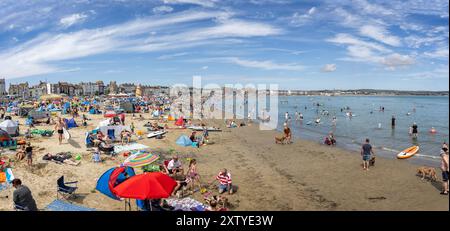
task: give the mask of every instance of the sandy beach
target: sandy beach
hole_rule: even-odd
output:
[[[173,147],[187,167],[186,158],[196,158],[202,182],[211,182],[222,168],[227,168],[233,176],[233,183],[238,189],[235,194],[227,196],[231,205],[230,210],[283,211],[308,211],[391,210],[430,210],[449,211],[449,197],[438,194],[441,189],[440,170],[436,169],[439,177],[437,182],[422,180],[415,174],[418,166],[399,160],[377,158],[376,165],[368,171],[362,171],[359,153],[354,153],[334,147],[330,147],[309,141],[295,140],[293,144],[279,145],[274,143],[274,136],[279,135],[277,131],[261,131],[257,124],[236,128],[226,128],[223,121],[207,121],[208,125],[221,127],[223,132],[210,132],[210,140],[214,143],[198,148],[176,146],[175,141],[181,134],[190,135],[190,129],[171,129],[164,139],[160,140],[143,138],[139,140],[133,135],[133,140],[150,147],[150,150],[160,155],[160,161],[170,159],[169,149]],[[119,165],[125,158],[121,154],[113,158],[102,154],[105,161],[99,164],[93,163],[90,152],[85,149],[84,138],[85,132],[94,129],[104,118],[100,115],[89,115],[90,120],[87,127],[71,128],[72,139],[59,146],[56,136],[32,138],[31,143],[35,148],[34,165],[30,170],[24,161],[14,163],[12,168],[15,176],[31,189],[39,209],[43,209],[56,198],[56,180],[63,174],[68,181],[78,181],[78,197],[72,200],[73,203],[100,210],[124,211],[124,203],[109,198],[95,190],[96,182],[103,172],[112,167]],[[47,153],[55,154],[62,151],[70,151],[72,155],[81,154],[82,158],[80,165],[74,166],[43,161],[42,157]],[[0,191],[0,210],[12,210],[12,189]],[[126,124],[134,122],[137,130],[146,130],[142,127],[148,120],[150,114],[144,114],[145,120],[132,120],[131,115],[127,115]],[[24,119],[13,116],[13,120],[20,120],[22,132],[25,128]],[[191,196],[202,202],[202,195],[198,192]],[[41,129],[53,129],[53,126],[37,126]],[[136,211],[136,205],[132,202],[132,208]],[[169,126],[174,127],[173,122],[169,122]],[[4,155],[14,157],[13,153]]]

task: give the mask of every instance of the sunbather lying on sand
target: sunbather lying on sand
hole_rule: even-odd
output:
[[[76,166],[80,164],[80,162],[76,162],[71,160],[65,156],[60,154],[53,155],[49,153],[45,155],[44,154],[43,160],[53,161],[59,163],[63,163]]]

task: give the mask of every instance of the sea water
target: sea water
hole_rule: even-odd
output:
[[[443,96],[279,96],[278,113],[278,130],[282,130],[285,119],[285,113],[288,112],[291,118],[289,122],[294,138],[306,139],[323,143],[324,137],[332,131],[337,141],[337,146],[358,152],[366,137],[370,139],[376,153],[380,156],[394,159],[400,151],[413,145],[420,145],[419,153],[406,161],[423,165],[438,166],[440,150],[443,142],[448,142],[449,136],[449,96]],[[414,122],[418,124],[418,139],[413,139],[409,134],[409,130]],[[294,112],[303,113],[304,121],[296,120]],[[394,114],[396,121],[396,126],[391,128],[391,119]],[[428,131],[434,127],[438,133],[433,134]],[[336,117],[336,127],[332,123],[333,117]],[[350,117],[346,113],[351,111],[354,116]],[[320,124],[315,123],[316,118],[320,118]],[[384,107],[384,111],[379,109]]]

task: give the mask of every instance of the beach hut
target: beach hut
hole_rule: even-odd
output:
[[[11,120],[6,120],[1,123],[0,124],[0,129],[7,132],[10,136],[18,136],[19,134],[19,127],[17,123]]]
[[[190,140],[188,136],[184,135],[182,135],[176,140],[176,144],[180,145],[181,146],[190,146],[192,145],[192,141]]]

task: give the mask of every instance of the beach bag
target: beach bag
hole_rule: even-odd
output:
[[[6,173],[4,172],[0,172],[0,183],[2,183],[6,182]]]

